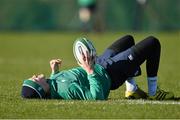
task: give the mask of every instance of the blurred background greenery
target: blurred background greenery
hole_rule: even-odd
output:
[[[93,20],[88,24],[94,24],[102,31],[176,31],[180,29],[180,0],[97,0],[97,10],[96,14],[98,14],[98,19]],[[33,30],[57,30],[74,31],[81,30],[81,23],[78,17],[78,10],[80,6],[77,0],[0,0],[0,30],[2,31],[7,30],[16,30],[20,31]]]

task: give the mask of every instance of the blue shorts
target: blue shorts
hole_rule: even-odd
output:
[[[102,55],[97,58],[96,63],[99,64],[105,68],[112,80],[112,85],[111,89],[115,89],[117,88],[124,83],[127,78],[137,76],[141,74],[140,64],[139,66],[136,61],[138,60],[137,57],[131,48],[130,48],[126,50],[117,54],[115,54],[113,50],[107,49]]]

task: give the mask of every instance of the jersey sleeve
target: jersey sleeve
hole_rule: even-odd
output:
[[[104,99],[104,95],[101,81],[101,77],[96,73],[88,75],[89,85],[90,83],[90,91],[93,97],[94,98],[100,100]]]
[[[61,71],[57,71],[54,73],[55,72],[51,73],[49,78],[52,79],[55,75],[59,73]]]
[[[69,88],[69,95],[70,99],[74,99],[87,100],[102,100],[106,99],[104,97],[104,95],[101,82],[100,81],[98,74],[90,74],[92,75],[88,75],[89,85],[90,83],[90,88],[85,87],[81,86],[80,86],[76,83],[71,84],[71,86]]]

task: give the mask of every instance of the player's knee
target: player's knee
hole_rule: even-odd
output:
[[[151,45],[153,45],[155,47],[160,49],[161,47],[160,41],[155,37],[153,36],[149,36],[148,38],[150,41]]]
[[[124,37],[131,41],[134,41],[134,39],[132,35],[125,35]]]
[[[135,44],[134,39],[132,35],[127,35],[123,37],[127,39],[129,44],[134,45]]]

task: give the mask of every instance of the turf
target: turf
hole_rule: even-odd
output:
[[[170,101],[127,100],[124,99],[124,92],[125,88],[124,85],[118,89],[111,92],[108,101],[76,101],[72,100],[68,101],[60,100],[25,100],[20,97],[21,87],[23,80],[30,77],[34,74],[39,73],[43,73],[48,77],[50,73],[49,64],[49,60],[53,58],[61,58],[63,61],[62,69],[67,69],[77,65],[72,53],[72,46],[73,42],[77,37],[86,36],[93,40],[93,42],[99,54],[101,54],[105,48],[117,38],[126,34],[127,33],[104,33],[100,34],[92,33],[87,34],[77,33],[48,32],[17,32],[13,33],[7,32],[1,32],[0,35],[0,118],[75,118],[99,118],[103,119],[108,118],[157,118],[180,118],[180,103],[179,99]],[[180,97],[180,81],[179,83],[180,76],[179,72],[180,64],[180,32],[170,32],[168,33],[131,33],[137,42],[145,37],[149,35],[154,35],[160,39],[162,46],[161,62],[159,72],[159,83],[161,88],[175,92],[176,97]],[[137,82],[140,87],[146,91],[147,89],[145,65],[142,65],[143,75],[137,78]]]

